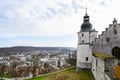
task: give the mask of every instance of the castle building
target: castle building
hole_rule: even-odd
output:
[[[110,27],[105,29],[107,30],[103,31],[102,30],[102,34],[98,36],[98,39],[97,37],[93,43],[93,51],[95,52],[99,52],[104,53],[115,56],[116,58],[120,59],[120,53],[119,55],[120,51],[120,24],[118,24],[116,18],[114,18],[113,23],[108,26]]]
[[[83,69],[91,69],[92,72],[95,79],[96,80],[120,80],[120,25],[114,17],[113,23],[109,25],[109,28],[105,28],[107,29],[101,33],[103,34],[98,35],[98,38],[97,35],[98,32],[94,29],[92,29],[92,24],[90,22],[90,18],[87,13],[87,10],[83,18],[83,22],[81,26],[81,30],[78,33],[78,38],[77,53],[77,57],[76,70],[77,72],[82,70]]]
[[[118,24],[116,18],[114,18],[113,23],[109,25],[109,28],[105,28],[107,29],[101,33],[103,34],[98,35],[98,39],[97,37],[93,42],[92,47],[93,47],[92,52],[92,69],[91,69],[94,76],[95,80],[120,80],[120,24]]]
[[[90,18],[88,14],[87,15],[87,11],[86,10],[85,16],[83,18],[83,24],[81,25],[81,29],[78,33],[78,38],[77,53],[77,65],[76,63],[77,67],[77,71],[81,71],[79,70],[86,68],[91,69],[92,65],[92,48],[91,44],[92,44],[94,39],[97,37],[97,33],[99,33],[94,29],[92,29],[92,24],[90,22]]]

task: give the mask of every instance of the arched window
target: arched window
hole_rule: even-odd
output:
[[[82,33],[82,38],[84,35],[84,33]]]
[[[112,55],[114,56],[118,59],[120,59],[120,48],[116,46],[116,48],[115,46],[112,50]]]

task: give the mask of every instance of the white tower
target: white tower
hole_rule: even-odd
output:
[[[86,13],[84,17],[83,24],[81,25],[81,29],[78,33],[78,40],[77,53],[77,57],[76,70],[77,72],[81,70],[82,69],[87,69],[85,68],[90,69],[91,69],[92,63],[92,49],[91,45],[93,41],[97,36],[97,32],[94,28],[92,31],[92,26],[90,22],[89,21],[89,17],[87,13],[87,10]]]

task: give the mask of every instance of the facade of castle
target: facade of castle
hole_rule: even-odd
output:
[[[120,24],[118,24],[116,19],[114,18],[113,24],[110,24],[108,29],[107,27],[105,32],[104,30],[101,35],[98,36],[98,38],[96,38],[93,44],[93,48],[94,46],[93,50],[95,53],[95,51],[98,52],[104,53],[108,54],[113,55],[120,59],[120,53],[119,55],[120,51]]]
[[[120,78],[120,24],[118,24],[116,19],[114,17],[113,23],[109,25],[109,28],[105,28],[107,29],[101,33],[103,34],[97,36],[97,32],[98,33],[95,29],[92,29],[92,24],[90,23],[90,19],[87,13],[87,11],[85,15],[83,18],[83,24],[81,25],[81,29],[78,33],[78,38],[77,53],[77,57],[76,70],[77,72],[82,70],[83,69],[91,69],[92,72],[94,76],[95,80],[119,80]]]

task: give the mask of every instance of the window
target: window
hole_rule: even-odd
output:
[[[120,63],[117,64],[120,66]]]
[[[116,25],[113,26],[116,27]]]
[[[86,57],[86,61],[88,61],[88,57]]]
[[[83,32],[82,34],[82,38],[84,36]]]
[[[84,40],[82,40],[82,43],[84,43]]]
[[[117,30],[115,28],[114,33],[115,34],[117,34]]]
[[[89,18],[85,18],[84,21],[89,21]]]
[[[106,41],[109,42],[110,40],[110,38],[106,38]]]

